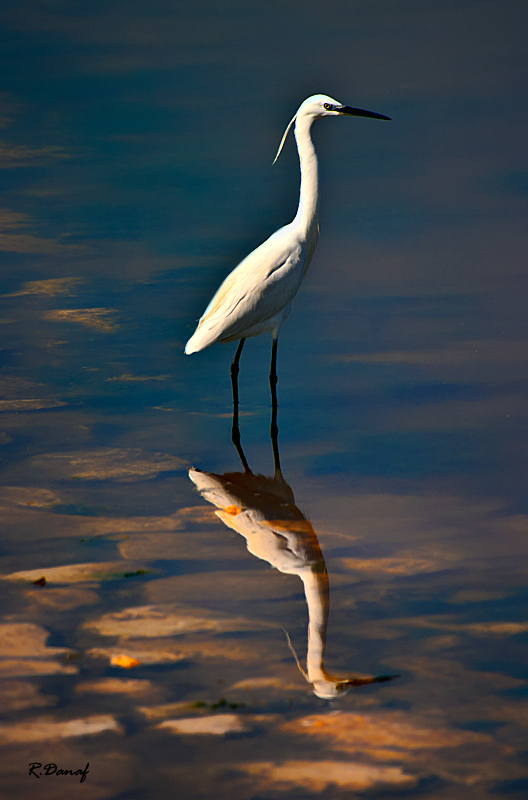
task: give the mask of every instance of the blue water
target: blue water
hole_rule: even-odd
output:
[[[526,791],[527,362],[526,289],[526,5],[518,1],[258,3],[89,2],[41,4],[30,0],[0,10],[0,165],[2,169],[0,307],[1,586],[2,770],[7,798],[27,797],[158,798],[178,790],[181,798],[368,797],[478,798],[520,796]],[[322,120],[313,131],[321,169],[321,238],[310,270],[279,339],[279,444],[291,518],[313,526],[331,584],[324,667],[335,675],[400,676],[388,682],[358,687],[332,701],[320,699],[300,672],[282,629],[287,630],[301,665],[306,665],[308,607],[299,572],[281,571],[270,555],[251,555],[241,534],[238,501],[226,501],[225,525],[188,477],[189,466],[218,476],[241,469],[230,439],[232,344],[185,357],[182,349],[217,285],[242,257],[296,213],[299,169],[292,137],[274,167],[271,163],[284,128],[303,98],[317,92],[390,116],[390,124],[364,119]],[[247,342],[240,364],[240,434],[252,471],[272,476],[268,374],[270,341],[264,337]],[[28,775],[32,762],[90,771],[81,787],[73,775]],[[252,501],[271,527],[279,512],[260,498]],[[303,528],[284,531],[303,549]]]

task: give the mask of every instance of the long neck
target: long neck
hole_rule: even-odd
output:
[[[323,664],[325,647],[329,605],[329,594],[328,575],[323,561],[300,574],[304,586],[309,615],[308,632],[307,667],[308,680],[313,683],[326,678]]]
[[[295,133],[300,163],[301,178],[299,204],[296,216],[293,222],[307,235],[313,228],[317,229],[318,183],[318,164],[316,154],[310,134],[310,129],[314,118],[301,116],[297,118],[295,125]]]

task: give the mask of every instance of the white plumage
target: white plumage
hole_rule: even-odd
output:
[[[190,354],[201,350],[216,342],[229,342],[271,332],[275,346],[279,330],[290,310],[292,301],[299,288],[314,251],[319,233],[317,217],[318,191],[318,175],[317,158],[310,134],[312,123],[321,117],[349,115],[370,117],[378,119],[390,119],[382,115],[345,106],[325,95],[314,95],[303,102],[288,126],[279,147],[277,159],[291,125],[295,122],[295,133],[300,161],[301,179],[299,205],[294,221],[277,231],[245,258],[224,280],[199,321],[196,331],[186,344],[185,353]]]
[[[218,341],[228,342],[257,335],[266,331],[277,331],[289,312],[291,302],[299,287],[304,273],[303,264],[307,266],[308,260],[306,250],[301,241],[295,242],[282,228],[245,258],[226,278],[212,299],[202,317],[195,333],[188,343],[185,350],[187,354],[201,350]]]

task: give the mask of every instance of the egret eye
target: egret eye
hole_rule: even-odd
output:
[[[325,110],[329,110],[328,111],[332,110],[332,106],[328,103],[325,103],[324,106]]]

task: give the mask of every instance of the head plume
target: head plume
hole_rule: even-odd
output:
[[[280,154],[286,139],[291,127],[295,121],[297,117],[297,111],[292,119],[289,123],[284,133],[279,146],[277,153],[273,162],[271,163],[275,164]]]

